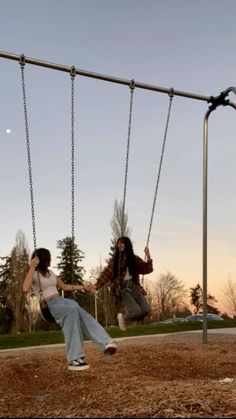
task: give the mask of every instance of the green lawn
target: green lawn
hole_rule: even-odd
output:
[[[3,349],[20,348],[24,347],[46,345],[64,343],[64,338],[61,330],[55,330],[53,331],[44,331],[28,333],[10,334],[0,335],[0,350]],[[195,330],[202,330],[202,323],[198,322],[185,322],[187,323],[165,324],[138,325],[129,329],[125,332],[123,332],[116,326],[111,326],[106,329],[109,334],[114,338],[131,336],[135,336],[155,334],[171,333]],[[215,321],[208,322],[208,329],[221,328],[236,327],[236,320],[226,320],[221,322]]]

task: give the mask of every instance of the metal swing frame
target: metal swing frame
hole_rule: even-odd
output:
[[[204,101],[210,104],[208,109],[204,117],[203,136],[203,198],[202,221],[202,255],[203,259],[202,263],[203,275],[202,279],[203,287],[203,343],[207,343],[207,204],[208,158],[208,121],[211,113],[220,106],[229,106],[236,110],[236,104],[227,99],[228,95],[232,92],[236,94],[236,87],[229,87],[217,96],[206,96],[184,91],[174,90],[175,96],[179,96],[192,99]],[[78,68],[74,68],[74,73],[83,76],[120,84],[130,86],[131,81],[111,76],[88,71]],[[71,73],[71,67],[36,59],[29,57],[24,57],[25,63],[44,67],[52,69]],[[138,82],[136,81],[134,87],[162,93],[169,94],[171,93],[172,89]],[[0,52],[0,57],[20,62],[21,56],[22,55],[1,51]]]

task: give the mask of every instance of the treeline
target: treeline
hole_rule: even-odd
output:
[[[16,235],[15,244],[9,256],[0,256],[0,333],[13,333],[58,328],[56,324],[46,323],[41,317],[37,300],[32,293],[24,294],[22,288],[23,282],[30,263],[30,252],[23,232],[19,231]],[[198,283],[194,288],[186,289],[184,283],[169,271],[160,275],[155,284],[151,288],[148,278],[141,279],[144,287],[147,292],[147,297],[151,310],[150,315],[145,319],[145,323],[155,322],[171,317],[184,317],[202,310],[203,302],[202,288]],[[66,293],[66,297],[75,299],[105,327],[117,324],[116,313],[122,309],[120,301],[110,292],[109,284],[94,293],[88,293],[75,291]],[[74,240],[70,236],[56,242],[59,252],[57,268],[58,274],[65,283],[84,284],[85,271],[83,266],[84,252],[78,248]],[[131,230],[128,226],[128,215],[123,213],[122,204],[115,200],[113,216],[111,220],[111,242],[109,258],[113,255],[116,243],[121,234],[121,226],[124,226],[124,235],[131,237]],[[229,278],[224,290],[225,299],[230,311],[236,314],[236,284]],[[215,306],[217,302],[216,298],[208,293],[207,298],[207,312],[219,314],[219,310]],[[90,270],[90,280],[94,282],[103,268],[101,265]]]
[[[5,256],[1,257],[0,271],[0,333],[7,333],[28,332],[37,330],[54,329],[58,327],[56,324],[50,324],[44,321],[41,317],[37,299],[32,292],[27,294],[23,293],[22,285],[30,263],[30,254],[23,231],[19,231],[16,236],[15,244],[9,256]],[[183,317],[192,313],[186,302],[189,296],[184,284],[168,271],[166,274],[161,274],[153,290],[151,290],[145,278],[143,284],[147,292],[147,296],[151,309],[151,313],[147,319],[145,319],[145,323],[162,320],[172,316]],[[67,292],[64,296],[75,299],[105,327],[117,324],[116,315],[118,310],[122,310],[120,303],[112,294],[109,285],[104,287],[95,293],[77,292],[79,291]],[[56,267],[59,275],[65,283],[79,284],[83,284],[85,272],[83,265],[84,254],[69,236],[58,241],[57,244],[60,254],[57,258],[58,262]],[[196,313],[202,308],[202,291],[199,284],[195,288],[190,288],[190,302],[195,308]],[[215,300],[214,296],[208,295],[208,311],[214,313],[220,313],[214,306]],[[91,270],[90,275],[90,280],[95,281],[102,268],[101,266]]]

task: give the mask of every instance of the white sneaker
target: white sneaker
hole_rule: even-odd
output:
[[[112,355],[116,353],[117,349],[117,345],[115,341],[110,341],[105,345],[104,354],[107,355]]]
[[[124,319],[124,315],[122,313],[118,313],[117,316],[119,328],[123,331],[126,331],[127,329]]]

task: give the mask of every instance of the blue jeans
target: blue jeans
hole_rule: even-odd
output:
[[[120,289],[120,295],[123,303],[128,313],[124,315],[124,319],[125,323],[143,320],[148,314],[150,312],[150,308],[145,297],[137,286],[134,281],[131,280],[126,282],[125,281],[121,284]]]
[[[61,326],[64,336],[67,349],[67,359],[68,363],[74,360],[76,360],[85,356],[84,352],[83,337],[85,335],[97,345],[101,351],[104,351],[105,345],[113,340],[107,333],[103,327],[97,322],[95,318],[86,311],[74,300],[66,298],[63,298],[59,296],[48,301],[48,306],[57,323]]]

